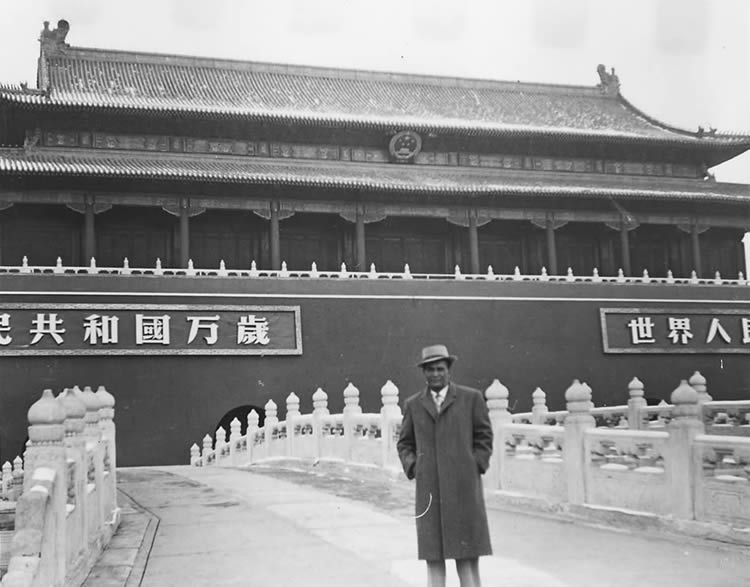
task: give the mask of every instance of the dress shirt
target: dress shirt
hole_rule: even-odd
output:
[[[438,413],[439,412],[442,404],[445,399],[447,392],[448,386],[445,387],[438,391],[437,392],[432,390],[431,391],[432,396],[437,408]]]

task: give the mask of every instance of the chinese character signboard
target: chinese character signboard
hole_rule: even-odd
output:
[[[248,306],[121,304],[24,304],[11,303],[0,306],[0,355],[177,355],[184,354],[207,355],[302,355],[300,306]]]
[[[684,309],[616,308],[600,308],[603,349],[605,353],[750,353],[750,310],[720,309]]]

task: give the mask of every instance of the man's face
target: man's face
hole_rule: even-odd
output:
[[[438,391],[449,384],[450,380],[450,371],[447,361],[442,360],[423,365],[423,373],[424,373],[428,388],[431,390]]]

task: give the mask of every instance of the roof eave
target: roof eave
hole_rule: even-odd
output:
[[[291,123],[306,126],[349,127],[368,128],[389,131],[406,128],[421,132],[445,132],[468,136],[484,136],[553,137],[558,139],[629,143],[648,145],[678,146],[710,151],[730,149],[733,154],[723,158],[711,157],[711,165],[715,165],[750,149],[750,136],[704,137],[699,139],[694,136],[661,137],[618,132],[595,132],[561,128],[537,128],[484,125],[461,125],[447,121],[443,123],[429,121],[325,116],[326,115],[242,111],[238,109],[198,108],[155,105],[151,107],[139,105],[105,104],[56,101],[37,89],[26,92],[0,94],[0,104],[9,103],[25,108],[48,110],[96,110],[104,112],[127,114],[135,113],[149,116],[172,115],[187,115],[205,119],[251,120],[265,122],[287,124]]]

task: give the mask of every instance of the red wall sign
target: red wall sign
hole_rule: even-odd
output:
[[[183,354],[206,355],[302,355],[300,306],[171,305],[153,304],[8,304],[0,306],[0,355],[179,355]]]
[[[750,353],[750,310],[720,309],[664,309],[642,308],[600,308],[603,349],[605,353]]]

